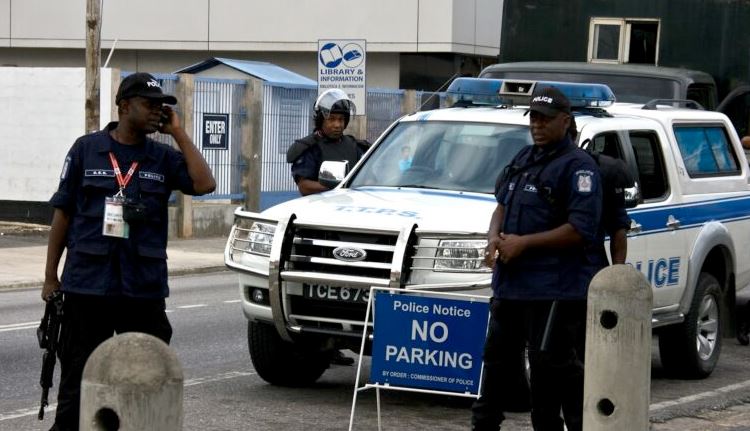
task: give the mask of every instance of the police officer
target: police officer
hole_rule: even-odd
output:
[[[595,247],[601,240],[600,222],[602,202],[599,172],[594,160],[575,146],[567,132],[572,119],[569,100],[556,87],[537,87],[530,103],[530,131],[535,144],[519,151],[504,172],[496,193],[498,204],[491,218],[486,256],[488,264],[493,266],[491,317],[484,353],[485,373],[482,394],[472,407],[472,425],[474,430],[497,430],[504,417],[503,392],[516,377],[518,352],[528,345],[531,383],[532,424],[535,430],[562,431],[564,425],[571,431],[581,430],[583,394],[583,342],[585,327],[587,287],[594,274],[606,264]]]
[[[350,135],[345,135],[344,131],[348,125],[351,118],[356,112],[356,108],[345,92],[339,89],[328,89],[319,96],[314,105],[314,116],[315,128],[313,133],[301,139],[296,140],[287,152],[287,162],[292,164],[291,171],[301,195],[307,195],[325,191],[329,189],[318,181],[318,172],[323,161],[347,161],[349,168],[353,167],[371,145],[366,141],[357,139]]]
[[[115,333],[135,331],[151,334],[169,343],[172,329],[165,312],[165,298],[168,294],[166,255],[169,195],[173,189],[196,196],[215,190],[215,182],[209,167],[184,130],[176,113],[163,103],[176,104],[176,98],[163,93],[158,81],[146,73],[135,73],[123,79],[116,95],[119,122],[110,123],[105,129],[78,138],[66,156],[58,188],[51,200],[54,211],[48,246],[43,299],[59,288],[64,294],[63,317],[61,331],[61,375],[56,416],[52,430],[78,430],[80,386],[85,361],[97,346]],[[157,131],[173,136],[179,150],[152,140],[147,135]],[[68,248],[61,282],[58,278],[58,267],[62,252]]]
[[[600,171],[602,190],[602,221],[601,226],[603,230],[610,238],[610,255],[612,264],[625,264],[627,255],[627,233],[630,228],[631,220],[626,212],[625,193],[625,188],[634,187],[634,180],[624,161],[604,154],[593,152],[590,148],[586,150],[597,163]],[[575,117],[571,117],[571,122],[568,132],[572,140],[575,141],[578,133],[575,121]],[[590,141],[582,143],[584,149]],[[605,253],[602,243],[601,253]]]

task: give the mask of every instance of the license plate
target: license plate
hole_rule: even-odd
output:
[[[363,289],[343,287],[322,285],[313,285],[305,284],[303,287],[303,293],[304,297],[314,299],[346,302],[365,303],[369,300],[369,289]]]

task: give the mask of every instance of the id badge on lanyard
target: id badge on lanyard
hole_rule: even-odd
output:
[[[106,236],[122,238],[129,238],[129,224],[124,220],[123,213],[123,209],[125,201],[124,192],[125,188],[131,179],[133,174],[137,168],[138,162],[134,160],[124,179],[120,170],[119,165],[113,153],[110,152],[109,155],[115,174],[120,189],[114,196],[105,198],[102,235]]]
[[[115,196],[105,198],[104,217],[102,235],[121,238],[129,238],[129,224],[123,220],[123,205],[125,201],[124,197],[119,192]]]

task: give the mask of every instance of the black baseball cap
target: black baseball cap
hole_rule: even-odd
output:
[[[569,114],[571,113],[571,105],[568,99],[558,88],[549,86],[543,87],[536,87],[532,94],[530,104],[529,111],[537,112],[548,117],[555,117],[561,112]]]
[[[142,72],[129,75],[122,80],[118,89],[115,101],[117,105],[122,100],[138,96],[150,99],[160,100],[161,102],[174,105],[178,102],[174,96],[163,93],[159,81],[155,79],[152,75]]]

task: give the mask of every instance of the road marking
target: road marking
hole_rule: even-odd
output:
[[[0,325],[0,332],[3,332],[17,330],[22,330],[35,328],[39,326],[39,322],[25,322],[23,323],[10,324],[4,325]]]
[[[213,376],[191,379],[185,381],[184,385],[185,387],[207,383],[225,380],[241,377],[256,375],[258,373],[252,372],[248,372],[233,371],[224,373]]]
[[[683,397],[674,400],[670,400],[650,405],[650,412],[655,412],[666,408],[683,404],[686,404],[697,401],[718,396],[730,392],[750,387],[750,379],[742,382],[718,388],[714,390]]]
[[[231,371],[211,376],[191,379],[184,381],[184,387],[192,386],[219,381],[255,375],[258,373],[252,372]],[[7,413],[0,413],[0,422],[39,414],[38,413],[39,409],[37,406],[36,408],[22,409],[15,410]],[[45,410],[45,414],[54,412],[56,408],[56,404],[51,404]]]
[[[33,415],[37,415],[39,411],[39,407],[34,408],[26,409],[20,409],[6,413],[0,413],[0,421],[10,420]],[[54,415],[57,404],[56,403],[48,405],[45,409],[45,417],[50,414]]]
[[[242,301],[239,299],[235,300],[230,300],[222,301],[225,303],[238,303]]]
[[[182,309],[187,309],[203,307],[207,306],[207,304],[195,304],[191,305],[189,305],[179,306],[175,308]]]

